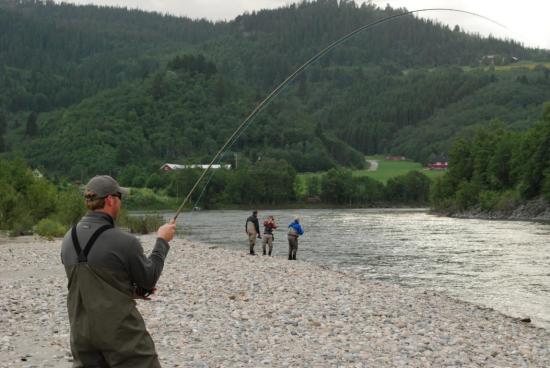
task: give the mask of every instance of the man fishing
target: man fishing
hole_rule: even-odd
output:
[[[128,194],[128,189],[121,187],[111,176],[94,176],[86,186],[84,195],[86,207],[90,210],[65,236],[62,243],[61,257],[68,280],[68,290],[67,303],[71,332],[71,350],[74,358],[73,367],[111,367],[156,368],[160,365],[153,341],[146,329],[143,319],[136,307],[135,298],[148,299],[160,277],[169,248],[168,242],[173,239],[176,225],[174,221],[163,225],[158,229],[156,243],[149,257],[145,256],[142,246],[137,238],[115,227],[114,222],[119,212],[122,202],[122,196]]]
[[[288,226],[288,235],[289,251],[288,260],[296,260],[296,256],[298,248],[298,237],[304,234],[304,231],[300,223],[300,218],[296,216],[292,222]]]
[[[271,256],[272,254],[274,237],[273,232],[277,227],[274,217],[275,216],[269,215],[263,224],[264,226],[264,234],[262,243],[263,255],[266,256],[266,244],[268,249],[268,255]]]
[[[256,242],[256,238],[261,239],[258,216],[258,211],[252,211],[252,215],[247,218],[245,225],[245,230],[248,236],[248,242],[250,251],[250,255],[255,255],[254,247]]]

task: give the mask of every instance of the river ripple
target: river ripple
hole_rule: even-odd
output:
[[[260,211],[260,221],[268,214],[274,214],[280,227],[275,233],[274,256],[287,256],[286,227],[296,214],[302,218],[305,234],[299,241],[298,259],[317,263],[339,270],[351,271],[360,277],[387,281],[413,288],[433,290],[461,300],[492,308],[513,317],[530,317],[535,325],[550,330],[550,225],[531,222],[458,219],[430,215],[426,211],[405,209],[358,209],[354,210],[284,210]],[[200,211],[181,215],[178,219],[179,227],[184,236],[192,240],[248,252],[244,226],[248,211]],[[256,253],[261,253],[261,246],[258,240]],[[167,218],[174,214],[166,213]]]

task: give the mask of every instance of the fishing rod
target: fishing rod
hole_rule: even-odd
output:
[[[334,41],[309,59],[293,72],[261,101],[231,135],[215,155],[207,167],[196,181],[191,189],[174,215],[173,220],[175,222],[193,193],[213,165],[227,148],[232,145],[247,127],[257,113],[261,111],[264,106],[273,98],[280,93],[283,88],[311,64],[334,48],[361,31],[371,28],[378,25],[398,18],[416,13],[431,11],[445,11],[461,13],[475,16],[484,19],[501,27],[507,29],[505,26],[485,16],[472,12],[458,9],[448,8],[425,8],[404,12],[386,17],[360,27]]]

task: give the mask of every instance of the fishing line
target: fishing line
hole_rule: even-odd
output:
[[[432,11],[445,11],[454,12],[472,15],[484,19],[501,27],[507,29],[505,26],[485,16],[472,12],[450,8],[428,8],[415,10],[389,16],[360,27],[338,39],[327,46],[309,59],[292,73],[259,103],[255,108],[237,128],[222,146],[216,154],[206,169],[204,169],[201,175],[197,180],[175,213],[173,219],[174,223],[186,204],[202,180],[209,171],[214,163],[219,159],[223,152],[234,143],[246,128],[258,112],[260,112],[269,101],[279,94],[281,90],[299,74],[314,62],[331,50],[356,34],[362,31],[392,20],[411,14]]]

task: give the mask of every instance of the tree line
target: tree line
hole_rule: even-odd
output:
[[[205,178],[191,197],[187,208],[197,207],[208,209],[259,206],[273,207],[292,206],[328,206],[365,207],[395,205],[427,205],[430,179],[421,173],[415,172],[388,180],[386,185],[367,177],[353,177],[351,170],[343,168],[332,169],[322,175],[309,178],[302,189],[294,168],[283,160],[266,159],[253,164],[245,164],[234,170],[220,169]],[[37,170],[32,170],[23,159],[7,160],[0,158],[0,229],[14,236],[33,233],[48,236],[61,236],[85,214],[81,185],[46,178]],[[172,172],[159,172],[148,176],[144,188],[132,188],[130,196],[124,199],[125,210],[161,209],[165,210],[176,209],[201,174],[201,169],[185,169]],[[136,232],[151,228],[150,220],[156,225],[159,218],[153,217],[137,221],[125,212],[117,222]],[[130,185],[133,176],[122,176],[117,178],[122,185]]]
[[[431,192],[431,201],[434,208],[443,211],[457,212],[472,208],[479,208],[486,211],[511,211],[520,203],[526,200],[542,197],[550,203],[550,103],[546,103],[541,119],[527,131],[519,132],[505,129],[500,122],[494,121],[490,127],[480,127],[470,136],[461,137],[455,141],[449,153],[449,172],[437,180]]]
[[[246,164],[237,169],[216,169],[204,179],[190,198],[189,207],[199,207],[207,209],[223,208],[229,206],[274,206],[278,207],[292,205],[308,206],[312,205],[323,206],[365,207],[402,205],[409,206],[424,206],[428,204],[431,179],[419,172],[412,171],[405,175],[389,179],[386,184],[365,176],[353,177],[353,171],[343,167],[333,168],[319,175],[306,176],[305,181],[299,178],[293,167],[283,160],[266,159],[252,164]],[[146,183],[146,187],[155,191],[180,200],[185,197],[201,174],[203,170],[190,168],[169,172],[151,174]],[[153,197],[136,198],[134,205],[144,204],[153,205]],[[121,177],[123,183],[127,178]],[[146,195],[142,193],[137,196]]]

